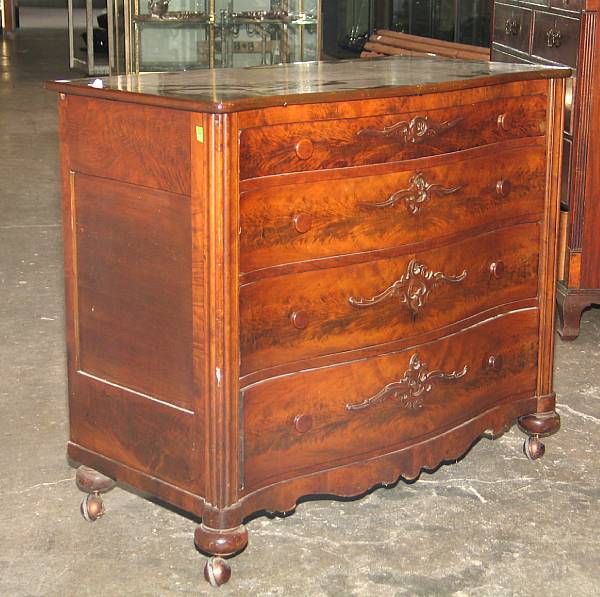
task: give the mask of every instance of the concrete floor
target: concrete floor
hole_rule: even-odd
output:
[[[515,428],[496,441],[481,440],[464,459],[433,474],[423,473],[418,482],[379,490],[358,501],[314,501],[301,504],[293,516],[271,519],[257,518],[249,523],[250,543],[246,551],[233,560],[233,577],[219,595],[296,596],[505,596],[530,595],[551,596],[600,595],[600,309],[586,311],[579,340],[557,345],[556,384],[563,423],[562,432],[547,440],[547,457],[532,464],[521,453],[522,436]],[[194,521],[118,488],[107,495],[107,516],[91,525],[78,514],[80,495],[65,457],[67,433],[61,240],[55,98],[42,87],[44,79],[69,77],[64,31],[20,31],[12,42],[2,42],[0,77],[0,596],[173,595],[215,594],[202,580],[203,557],[193,549]]]

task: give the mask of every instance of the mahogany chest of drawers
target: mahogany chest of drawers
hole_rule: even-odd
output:
[[[557,299],[559,318],[558,330],[564,339],[574,339],[579,333],[579,323],[582,310],[594,303],[600,303],[600,165],[600,143],[595,132],[600,122],[600,35],[598,29],[598,13],[600,6],[599,0],[541,0],[535,1],[499,0],[494,3],[494,16],[492,60],[553,65],[567,65],[573,69],[573,75],[567,82],[565,117],[561,199],[560,253],[559,257]]]
[[[103,512],[100,493],[120,481],[203,518],[194,538],[201,551],[218,556],[232,556],[248,543],[243,520],[256,511],[292,511],[299,497],[309,494],[358,495],[373,486],[418,477],[420,470],[460,456],[481,434],[497,435],[516,422],[531,436],[526,448],[532,458],[544,452],[539,437],[556,431],[559,423],[552,386],[553,316],[564,69],[446,60],[394,58],[239,70],[142,75],[102,80],[102,86],[80,81],[50,83],[60,94],[70,413],[69,457],[81,464],[77,482],[88,494],[81,507],[91,521]],[[210,559],[204,572],[213,585],[227,581],[230,571],[223,558]]]

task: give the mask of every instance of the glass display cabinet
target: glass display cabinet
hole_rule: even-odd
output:
[[[375,3],[371,0],[339,0],[333,1],[329,0],[323,3],[322,19],[323,23],[323,50],[326,56],[332,58],[344,58],[355,57],[362,49],[366,41],[375,28],[374,17]]]
[[[420,36],[486,47],[490,45],[490,33],[491,5],[490,0],[391,0],[387,3],[388,21],[387,28]]]
[[[320,0],[128,0],[125,5],[125,72],[180,70],[200,68],[262,65],[318,59],[320,53],[320,30],[319,26]]]
[[[420,36],[486,47],[490,46],[491,0],[329,0],[323,3],[322,23],[323,33],[323,51],[328,57],[343,58],[354,56],[360,53],[369,35],[378,29],[388,29]]]

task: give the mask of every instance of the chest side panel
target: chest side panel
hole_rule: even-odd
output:
[[[202,468],[197,461],[200,440],[198,411],[201,407],[198,398],[203,383],[194,364],[197,331],[193,323],[194,298],[204,283],[202,270],[192,275],[192,240],[193,232],[190,173],[190,113],[77,97],[65,98],[63,135],[66,172],[65,227],[68,313],[71,443],[144,474],[195,492],[202,488]]]

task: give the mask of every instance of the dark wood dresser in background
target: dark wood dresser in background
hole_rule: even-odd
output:
[[[194,538],[199,549],[211,555],[231,556],[248,543],[244,520],[257,511],[290,512],[306,494],[357,495],[378,484],[390,485],[460,456],[482,435],[497,436],[517,421],[528,435],[527,452],[532,459],[544,453],[540,438],[559,429],[552,383],[554,300],[564,69],[420,58],[389,58],[338,63],[307,63],[268,68],[157,74],[49,84],[60,96],[70,415],[69,456],[81,466],[76,479],[86,493],[81,512],[91,521],[103,513],[101,493],[119,481],[203,518]],[[220,557],[208,561],[204,574],[213,585],[229,579],[229,565]]]
[[[527,2],[504,0],[494,3],[494,16],[492,60],[570,66],[574,74],[567,83],[561,200],[561,234],[557,297],[559,320],[558,330],[564,339],[575,339],[579,333],[579,324],[582,310],[594,303],[600,303],[600,139],[598,132],[600,125],[600,36],[598,20],[599,0],[545,0]]]

